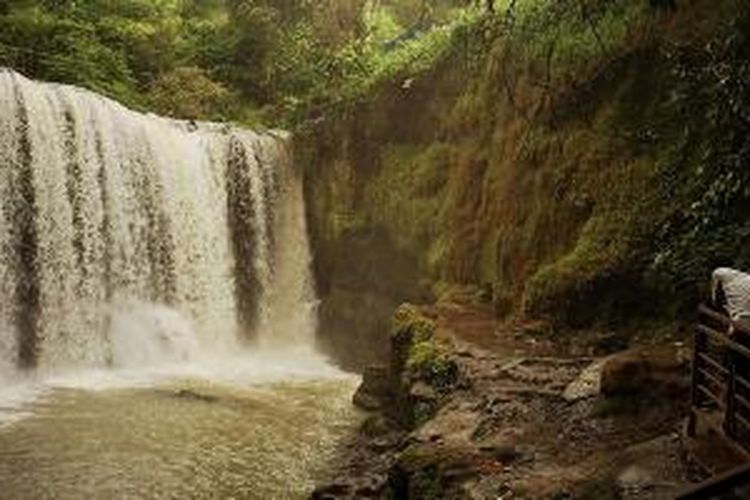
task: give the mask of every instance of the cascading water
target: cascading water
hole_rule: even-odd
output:
[[[0,496],[11,499],[58,498],[305,498],[322,461],[334,453],[339,439],[357,420],[348,402],[356,380],[331,367],[314,353],[315,301],[306,231],[301,173],[293,167],[284,133],[259,133],[217,124],[184,122],[133,112],[110,100],[76,87],[33,82],[9,70],[0,71]]]
[[[133,112],[108,99],[74,87],[33,82],[8,70],[0,70],[0,272],[2,291],[0,306],[0,369],[7,374],[23,366],[52,371],[73,366],[157,361],[162,356],[183,358],[201,350],[231,350],[254,332],[260,344],[311,345],[314,328],[313,300],[300,177],[291,164],[284,137],[277,133],[262,134],[215,124],[191,124]]]

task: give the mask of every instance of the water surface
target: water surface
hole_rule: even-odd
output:
[[[158,383],[148,387],[89,389],[57,387],[22,409],[28,415],[0,428],[0,497],[4,499],[157,498],[231,498],[284,499],[307,498],[317,478],[322,479],[338,445],[353,431],[359,417],[349,401],[356,382],[352,377],[340,375],[317,378],[292,378],[286,381],[274,380],[254,384],[185,379]]]

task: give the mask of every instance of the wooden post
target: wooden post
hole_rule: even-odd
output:
[[[736,387],[736,361],[737,353],[732,349],[731,345],[728,345],[729,352],[727,357],[729,365],[728,367],[729,373],[728,377],[725,403],[726,405],[723,426],[726,435],[732,438],[736,438],[736,423],[735,419],[736,405],[735,395]]]
[[[699,369],[700,353],[705,351],[707,340],[706,336],[700,329],[696,328],[694,336],[694,340],[692,362],[691,391],[691,406],[688,423],[687,434],[690,438],[696,436],[696,424],[697,416],[696,411],[700,403],[700,391],[698,390],[700,369]]]

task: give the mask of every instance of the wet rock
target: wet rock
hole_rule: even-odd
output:
[[[386,435],[392,432],[395,424],[389,421],[384,415],[377,414],[367,418],[363,423],[359,431],[366,437],[371,438],[375,438]]]
[[[688,373],[689,369],[687,359],[682,350],[669,346],[662,347],[646,347],[629,350],[612,356],[606,360],[602,368],[601,381],[601,393],[606,397],[622,397],[643,396],[676,399],[685,398],[689,387]]]
[[[578,377],[566,387],[563,393],[563,398],[569,402],[573,402],[595,396],[599,393],[601,385],[601,378],[603,366],[603,361],[595,361],[582,371]]]
[[[383,488],[382,487],[378,487],[374,485],[366,485],[359,488],[355,491],[355,498],[375,498],[379,496]]]
[[[463,358],[473,359],[476,358],[476,354],[470,349],[465,347],[455,351],[456,356]]]
[[[375,411],[381,409],[383,406],[383,402],[379,399],[370,394],[364,393],[358,390],[353,397],[353,404],[359,408],[368,411]]]
[[[438,395],[434,388],[423,382],[419,381],[410,386],[409,396],[415,401],[434,402],[438,397]]]
[[[473,448],[435,445],[431,444],[414,444],[403,452],[388,473],[389,481],[389,487],[395,498],[455,498],[448,493],[449,488],[464,479],[475,476],[481,471],[489,470],[488,462],[494,463],[494,460],[483,455]]]
[[[389,373],[386,367],[378,365],[374,365],[368,367],[364,370],[361,383],[354,395],[353,402],[357,407],[370,411],[378,410],[386,404],[390,398],[391,393],[389,380]]]
[[[389,434],[384,436],[370,440],[367,445],[369,449],[373,451],[378,453],[382,453],[387,451],[394,450],[398,447],[401,441],[400,437],[395,434]]]
[[[218,401],[219,398],[216,396],[204,394],[198,392],[194,390],[188,389],[181,389],[171,394],[173,397],[181,399],[204,402],[210,403]]]
[[[352,489],[352,485],[343,482],[341,483],[334,483],[317,487],[313,492],[311,496],[311,500],[338,500],[351,497]]]
[[[360,477],[345,477],[340,480],[333,483],[316,488],[310,497],[313,500],[355,500],[367,498],[382,498],[387,485],[387,474],[368,474]]]

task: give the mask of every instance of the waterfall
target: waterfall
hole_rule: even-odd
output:
[[[70,86],[33,82],[9,70],[0,69],[0,350],[0,376],[26,368],[45,370],[84,366],[102,366],[186,359],[204,351],[231,352],[244,345],[310,347],[315,327],[314,302],[300,173],[293,165],[283,132],[259,133],[219,124],[183,122],[134,112],[107,98]]]

